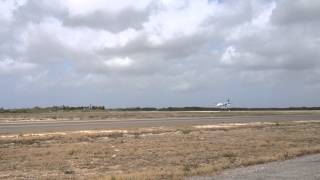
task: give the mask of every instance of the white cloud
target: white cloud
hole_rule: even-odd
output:
[[[26,3],[26,0],[1,0],[0,3],[0,20],[11,21],[13,17],[13,11],[15,10]]]
[[[118,58],[114,58],[109,60],[104,61],[104,65],[105,64],[107,68],[114,69],[119,69],[128,68],[133,65],[134,61],[128,57],[122,58],[116,57]]]
[[[223,54],[221,59],[222,63],[227,64],[232,64],[234,59],[238,58],[240,55],[233,46],[229,46],[229,48],[228,46]]]
[[[204,21],[214,12],[214,5],[205,0],[201,0],[193,1],[183,0],[185,1],[161,1],[159,7],[155,13],[151,14],[148,22],[144,23],[144,27],[146,31],[149,41],[156,45],[161,45],[166,41],[185,36],[190,36],[196,33],[201,33],[202,28],[201,26]]]
[[[258,34],[262,32],[266,32],[270,30],[272,27],[270,23],[271,16],[273,11],[276,7],[276,3],[272,1],[268,4],[262,3],[254,3],[255,6],[252,8],[257,11],[253,12],[253,16],[249,21],[242,24],[233,28],[232,29],[230,33],[229,37],[226,38],[229,40],[235,40],[240,39],[247,36],[251,36],[255,34]]]
[[[184,92],[192,90],[193,86],[191,83],[185,82],[179,82],[179,84],[176,84],[171,87],[172,90],[179,92]]]
[[[22,81],[26,83],[38,83],[42,80],[46,78],[48,74],[48,71],[44,71],[42,72],[33,72],[29,74],[23,76]]]
[[[51,2],[40,0],[11,1],[3,0],[0,3],[0,63],[1,83],[16,86],[26,83],[23,87],[28,89],[47,84],[41,87],[58,87],[68,88],[81,86],[79,94],[95,94],[101,89],[108,89],[108,96],[115,98],[112,102],[118,102],[116,98],[120,96],[117,92],[128,95],[129,102],[134,106],[142,100],[146,104],[159,101],[165,104],[191,103],[202,101],[209,103],[214,96],[233,96],[240,100],[247,100],[257,91],[263,91],[270,101],[264,103],[272,103],[271,99],[275,99],[279,105],[284,94],[273,97],[272,92],[268,92],[265,88],[288,90],[294,87],[302,92],[307,92],[301,87],[316,88],[319,83],[320,55],[319,51],[320,43],[320,8],[318,0],[295,1],[283,0],[214,1],[200,0],[125,0],[121,1],[85,0],[63,0]],[[154,92],[166,98],[152,99]],[[136,98],[140,94],[149,94],[149,98]],[[247,103],[255,105],[260,103],[253,100]],[[248,84],[248,89],[242,89],[244,84]],[[264,82],[270,82],[267,87]],[[184,93],[189,96],[182,97]],[[67,92],[61,92],[62,96]],[[46,92],[51,93],[49,88]]]
[[[115,0],[107,0],[109,1],[101,0],[89,0],[91,1],[85,0],[62,0],[61,3],[66,6],[67,10],[68,9],[71,16],[83,16],[94,13],[94,12],[99,11],[103,11],[113,13],[118,13],[125,9],[132,8],[138,10],[142,10],[146,8],[150,4],[151,0],[141,0],[137,1],[133,0],[123,0],[119,1]]]
[[[293,24],[299,25],[300,23],[304,24],[313,23],[317,23],[320,15],[320,1],[314,0],[297,0],[293,1],[283,0],[279,0],[281,1],[277,1],[277,7],[273,13],[272,18],[273,22],[278,25],[295,25]]]
[[[37,66],[37,65],[32,63],[20,61],[17,61],[9,58],[5,58],[0,60],[0,74],[22,74],[26,72],[30,71],[36,68]]]

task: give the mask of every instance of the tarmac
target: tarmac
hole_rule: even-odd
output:
[[[307,156],[299,157],[295,159],[279,162],[275,162],[252,166],[234,169],[226,170],[221,174],[216,176],[210,177],[196,177],[188,178],[188,180],[320,180],[320,153],[315,155],[311,155]]]
[[[133,119],[118,119],[88,120],[54,120],[44,121],[12,122],[0,122],[0,134],[21,133],[25,133],[67,131],[90,130],[113,129],[141,128],[148,127],[155,127],[164,126],[168,127],[181,126],[217,124],[226,123],[240,123],[263,122],[274,122],[297,121],[303,121],[320,120],[320,114],[312,114],[308,115],[275,115],[253,116],[239,116],[217,117],[190,117],[168,118],[155,118]]]

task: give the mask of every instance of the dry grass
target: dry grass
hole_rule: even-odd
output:
[[[304,123],[292,123],[264,124],[253,126],[245,126],[230,128],[206,128],[202,129],[190,127],[139,129],[132,129],[127,132],[77,133],[71,133],[63,135],[32,136],[0,137],[0,179],[102,179],[181,179],[188,176],[201,175],[209,175],[222,171],[223,169],[256,164],[279,160],[283,160],[306,154],[320,153],[320,122]]]

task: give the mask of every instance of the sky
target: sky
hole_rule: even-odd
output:
[[[320,0],[314,0],[57,0],[53,1],[43,0],[0,0],[0,107],[9,108],[62,105],[78,106],[92,104],[110,107],[124,107],[147,106],[157,107],[180,106],[212,106],[229,98],[234,107],[278,107],[301,106],[320,106]]]

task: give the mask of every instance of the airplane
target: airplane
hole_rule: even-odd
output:
[[[218,103],[217,102],[216,107],[222,108],[226,108],[227,110],[228,106],[230,106],[231,105],[230,100],[229,98],[227,101],[227,102],[222,103]]]

